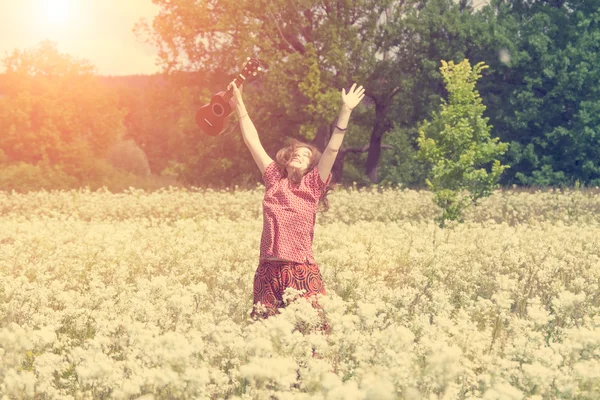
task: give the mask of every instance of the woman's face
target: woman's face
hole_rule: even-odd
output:
[[[288,167],[296,168],[302,170],[300,171],[304,171],[308,168],[312,155],[312,151],[308,148],[304,147],[300,147],[296,149],[292,158],[288,164]]]

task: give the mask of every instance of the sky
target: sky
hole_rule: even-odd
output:
[[[159,8],[149,0],[0,0],[0,61],[4,59],[16,49],[21,50],[34,49],[41,41],[48,40],[55,42],[60,53],[65,53],[77,59],[86,59],[95,66],[99,75],[118,75],[151,74],[161,71],[156,65],[157,59],[157,49],[137,38],[133,31],[134,24],[142,18],[151,23],[154,16],[158,14]],[[0,62],[0,73],[4,71],[4,65]]]

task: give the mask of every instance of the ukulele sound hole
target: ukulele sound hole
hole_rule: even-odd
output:
[[[221,105],[217,104],[214,104],[212,107],[213,113],[218,116],[220,116],[224,113],[224,109]]]

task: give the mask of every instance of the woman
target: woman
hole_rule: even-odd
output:
[[[268,156],[261,143],[256,129],[248,115],[240,90],[236,86],[234,81],[227,87],[232,90],[243,138],[263,176],[265,184],[265,195],[263,201],[263,227],[260,249],[260,259],[254,280],[254,308],[251,314],[251,318],[267,317],[278,313],[278,309],[285,305],[283,295],[288,287],[304,291],[303,297],[308,298],[320,293],[326,293],[318,266],[315,261],[312,250],[316,213],[320,202],[327,208],[326,194],[331,177],[330,172],[342,143],[351,113],[364,97],[364,88],[353,84],[348,93],[341,89],[342,107],[332,136],[322,156],[314,146],[296,141],[278,152],[275,161]],[[313,305],[319,308],[313,297]]]

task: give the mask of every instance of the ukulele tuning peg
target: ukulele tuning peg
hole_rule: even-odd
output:
[[[250,59],[250,57],[246,57],[248,58],[245,60],[249,61]]]
[[[258,71],[262,71],[262,67],[258,67],[257,69]]]

